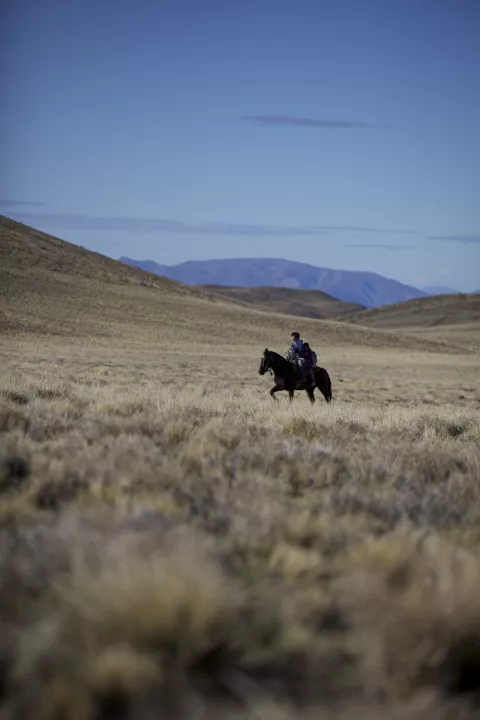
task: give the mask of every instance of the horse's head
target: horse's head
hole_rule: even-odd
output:
[[[262,356],[259,369],[259,373],[260,375],[264,375],[271,368],[271,364],[270,351],[266,348]]]

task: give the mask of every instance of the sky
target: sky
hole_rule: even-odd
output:
[[[111,257],[149,258],[163,264],[223,257],[277,257],[348,270],[370,270],[415,286],[446,285],[465,292],[480,288],[480,6],[479,0],[176,0],[3,0],[0,11],[0,159],[0,213]]]

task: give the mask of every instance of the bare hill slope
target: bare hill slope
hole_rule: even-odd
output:
[[[383,307],[366,310],[344,316],[342,319],[348,322],[364,326],[389,329],[401,327],[406,328],[459,325],[464,325],[470,323],[478,323],[480,329],[480,294],[463,294],[459,293],[452,295],[441,295],[416,299]]]
[[[44,273],[96,280],[106,283],[133,285],[149,285],[168,292],[179,292],[183,294],[196,295],[194,290],[174,280],[168,279],[119,262],[100,254],[52,236],[0,215],[0,253],[2,281],[9,277],[31,277]]]
[[[354,303],[344,302],[328,294],[318,290],[309,290],[275,287],[233,287],[214,285],[201,285],[197,287],[206,293],[221,296],[240,303],[270,312],[320,319],[333,319],[365,309],[364,306]]]
[[[414,336],[421,337],[426,340],[435,340],[439,339],[459,345],[471,350],[480,350],[480,294],[476,293],[468,294],[461,294],[456,294],[422,298],[347,315],[338,319],[359,326],[391,330]]]

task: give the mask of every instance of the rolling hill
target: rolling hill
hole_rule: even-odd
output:
[[[434,326],[461,325],[468,323],[480,323],[480,294],[458,294],[453,295],[433,296],[390,305],[385,307],[366,310],[344,316],[342,320],[364,326],[389,328],[408,327],[422,327],[426,328]]]
[[[424,292],[418,289],[370,272],[348,271],[320,268],[308,264],[280,259],[237,259],[190,261],[174,266],[160,265],[151,260],[136,260],[126,257],[121,257],[123,262],[166,277],[174,279],[189,285],[216,285],[238,287],[248,287],[269,286],[299,289],[318,290],[345,302],[350,302],[370,308],[427,296]]]
[[[0,332],[6,336],[34,335],[53,338],[59,336],[84,345],[121,345],[123,352],[130,347],[158,347],[159,357],[165,352],[204,348],[207,353],[220,353],[223,348],[243,348],[247,345],[263,350],[265,345],[281,349],[287,347],[292,329],[292,316],[269,313],[235,303],[224,297],[208,295],[196,288],[186,286],[105,257],[0,216]],[[404,339],[393,333],[332,321],[323,321],[304,318],[299,331],[315,346],[344,347],[405,348],[438,352],[460,352],[459,348],[448,343],[428,342],[415,338]]]
[[[341,317],[341,321],[372,328],[380,328],[418,334],[426,339],[430,339],[441,336],[455,343],[462,343],[467,347],[480,348],[480,293],[466,294],[458,293],[453,295],[441,295],[417,299],[384,307],[362,311]]]
[[[252,306],[265,311],[287,315],[320,319],[332,319],[366,309],[362,306],[352,303],[343,302],[321,291],[273,287],[255,287],[251,288],[210,285],[198,286],[198,289],[213,296],[219,296],[243,305]]]

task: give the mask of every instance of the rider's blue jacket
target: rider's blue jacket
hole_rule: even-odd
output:
[[[298,355],[303,358],[304,347],[303,349],[303,341],[300,339],[297,340],[292,342],[291,346],[293,351]]]

